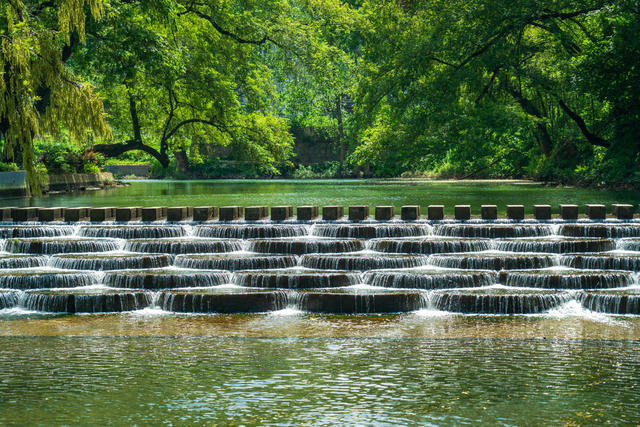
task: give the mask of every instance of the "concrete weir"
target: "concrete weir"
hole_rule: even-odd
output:
[[[351,315],[372,315],[423,310],[484,315],[547,315],[551,311],[580,309],[614,315],[640,315],[640,221],[632,204],[544,205],[442,205],[370,206],[361,204],[316,206],[260,205],[258,199],[253,206],[53,207],[0,207],[0,316],[24,309],[53,313],[97,313],[131,311],[149,308],[171,312],[209,314],[258,313],[287,309],[284,313],[309,313]]]

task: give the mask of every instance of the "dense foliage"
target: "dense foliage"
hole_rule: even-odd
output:
[[[471,0],[228,0],[53,0],[12,0],[0,7],[0,135],[4,161],[14,160],[27,170],[33,190],[37,191],[36,169],[39,161],[51,172],[96,170],[102,155],[132,161],[154,161],[157,176],[271,176],[283,173],[298,177],[352,175],[396,176],[401,174],[460,177],[523,177],[581,183],[635,183],[640,181],[640,0]],[[333,158],[293,168],[296,153],[293,129],[304,129],[332,146]],[[77,148],[47,143],[51,138],[78,142]],[[42,150],[33,147],[38,143],[51,145]]]

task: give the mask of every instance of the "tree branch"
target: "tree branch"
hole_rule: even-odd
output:
[[[177,15],[183,15],[188,13],[192,13],[201,18],[209,22],[219,33],[228,37],[239,43],[244,44],[249,44],[260,45],[270,41],[276,44],[275,42],[266,35],[265,35],[260,39],[256,40],[252,40],[243,38],[232,32],[228,31],[223,28],[215,21],[213,17],[193,8],[193,5],[186,8],[185,12],[181,12]]]
[[[546,13],[537,17],[537,19],[569,19],[592,12],[602,9],[597,7],[592,8],[587,8],[572,12],[558,12],[548,9],[542,9]]]
[[[165,140],[170,138],[183,126],[192,123],[197,123],[206,124],[214,127],[221,131],[231,135],[231,132],[225,127],[220,124],[210,120],[192,118],[190,119],[184,120],[178,123],[166,136]]]
[[[488,83],[485,85],[482,91],[479,95],[475,100],[474,102],[476,106],[479,104],[482,99],[488,92],[493,84],[502,65],[495,68]]]
[[[140,150],[149,154],[155,158],[165,167],[167,167],[169,163],[167,156],[162,154],[152,147],[146,145],[139,141],[134,140],[130,140],[123,143],[107,144],[98,144],[91,147],[91,149],[95,152],[101,153],[108,157],[116,157],[128,151]]]
[[[561,99],[558,99],[558,103],[561,108],[577,125],[581,132],[589,142],[593,145],[605,147],[610,147],[610,142],[596,135],[589,131],[585,122],[581,116],[569,108],[567,104]]]

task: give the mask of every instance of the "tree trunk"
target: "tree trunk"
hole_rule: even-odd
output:
[[[543,115],[533,103],[533,102],[525,98],[521,93],[510,87],[507,87],[507,90],[526,113],[537,118],[542,119]],[[541,151],[545,156],[549,156],[551,154],[553,147],[552,141],[547,129],[546,125],[540,122],[536,122],[535,126],[538,131],[538,138],[536,138]]]
[[[174,156],[176,160],[177,171],[183,174],[186,174],[189,170],[189,164],[187,156],[187,154],[184,149],[181,149],[174,151]]]
[[[339,155],[340,164],[343,165],[345,158],[345,150],[343,138],[344,132],[342,116],[341,96],[339,95],[336,100],[336,111],[338,127],[338,135]]]
[[[162,166],[164,168],[168,167],[169,163],[169,159],[166,153],[162,153],[151,147],[136,141],[128,141],[123,143],[109,144],[98,144],[91,147],[93,151],[103,154],[108,157],[116,157],[126,152],[138,150],[146,152],[155,158]]]

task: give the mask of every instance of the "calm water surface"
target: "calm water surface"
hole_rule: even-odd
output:
[[[70,195],[59,195],[40,198],[3,199],[4,206],[130,206],[183,205],[192,206],[257,205],[345,205],[393,205],[397,207],[410,204],[416,204],[425,207],[431,204],[444,204],[449,214],[453,214],[453,206],[457,204],[470,204],[475,214],[479,213],[481,204],[497,204],[502,213],[507,204],[525,204],[529,212],[532,204],[551,204],[556,210],[559,203],[573,203],[581,205],[588,203],[640,203],[640,192],[621,191],[613,192],[600,190],[552,187],[526,182],[472,182],[379,180],[220,180],[198,181],[133,181],[129,187],[118,188]]]

